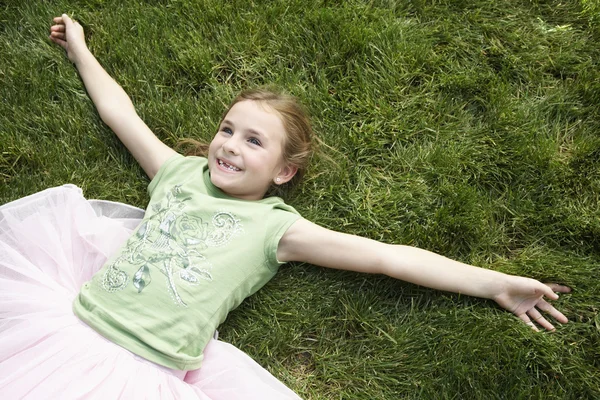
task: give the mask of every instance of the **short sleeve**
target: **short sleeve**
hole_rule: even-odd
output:
[[[180,154],[175,154],[167,159],[161,166],[156,174],[151,181],[148,186],[148,192],[151,197],[154,190],[157,186],[163,179],[164,176],[169,174],[165,171],[170,171],[170,166],[178,160],[184,159],[184,156]]]
[[[290,227],[294,223],[302,217],[298,213],[287,210],[279,209],[274,209],[268,223],[268,234],[265,246],[265,256],[270,268],[275,269],[286,262],[278,261],[277,256],[277,251],[280,240]]]

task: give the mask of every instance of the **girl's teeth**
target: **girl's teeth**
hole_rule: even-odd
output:
[[[226,163],[221,160],[219,160],[219,164],[224,167],[232,171],[239,171],[240,169],[236,167],[230,165]]]

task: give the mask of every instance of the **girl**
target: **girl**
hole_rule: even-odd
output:
[[[295,184],[305,169],[311,150],[310,124],[292,98],[261,90],[244,92],[229,106],[205,157],[183,157],[161,142],[137,115],[126,93],[109,77],[86,47],[82,27],[65,15],[54,19],[50,39],[64,48],[77,68],[102,119],[118,136],[150,177],[150,203],[139,226],[140,211],[124,205],[83,200],[80,190],[72,186],[50,189],[2,207],[0,276],[2,299],[2,336],[6,344],[0,354],[0,390],[11,398],[120,398],[197,398],[204,399],[293,398],[297,396],[237,349],[212,338],[216,328],[241,301],[264,285],[283,262],[296,261],[352,271],[382,274],[432,288],[492,299],[536,330],[555,328],[539,311],[545,312],[562,324],[568,319],[545,300],[559,298],[554,292],[568,292],[570,288],[469,266],[421,249],[388,244],[328,230],[302,218],[279,198],[266,195],[282,185]]]

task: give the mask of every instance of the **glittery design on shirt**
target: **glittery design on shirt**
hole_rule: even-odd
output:
[[[209,247],[220,247],[226,245],[234,236],[243,232],[242,224],[232,213],[225,211],[218,211],[213,215],[210,225],[201,218],[184,213],[186,202],[192,199],[182,195],[180,184],[172,188],[160,203],[152,205],[153,215],[144,221],[128,241],[122,253],[113,262],[108,265],[102,278],[101,285],[108,293],[124,289],[130,281],[130,277],[121,267],[129,269],[133,266],[136,270],[131,280],[136,292],[140,293],[153,282],[157,271],[162,277],[161,282],[175,303],[182,306],[187,306],[178,289],[181,285],[196,286],[202,281],[212,281],[212,265],[202,252]]]

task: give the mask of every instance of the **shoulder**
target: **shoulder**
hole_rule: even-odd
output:
[[[175,183],[183,183],[189,180],[198,180],[198,177],[202,177],[207,169],[207,161],[204,157],[188,156],[184,156],[178,153],[176,153],[163,163],[149,184],[148,191],[151,197],[158,187],[170,186]]]
[[[299,218],[290,225],[281,238],[277,251],[278,259],[282,261],[298,261],[311,262],[310,257],[311,252],[317,250],[326,243],[331,236],[337,233],[313,223],[303,218]]]
[[[262,206],[266,206],[271,209],[279,212],[275,215],[285,215],[280,212],[282,211],[295,214],[296,216],[301,214],[293,207],[285,202],[282,198],[275,196],[271,196],[260,200],[256,202]]]

